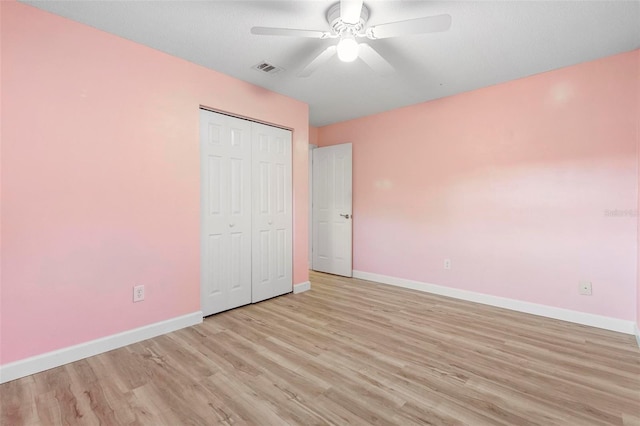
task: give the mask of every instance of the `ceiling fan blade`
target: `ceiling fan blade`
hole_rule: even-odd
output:
[[[349,24],[356,24],[360,22],[361,13],[363,2],[363,0],[341,0],[340,5],[340,16],[343,22]]]
[[[417,34],[437,32],[445,31],[449,29],[451,25],[451,16],[447,14],[414,19],[378,25],[371,27],[367,30],[367,37],[371,39],[378,39]]]
[[[291,36],[311,38],[317,38],[322,39],[331,37],[331,33],[322,31],[310,30],[293,29],[285,28],[263,27],[251,27],[251,34],[261,35],[282,36]]]
[[[391,64],[387,61],[376,51],[367,43],[359,43],[359,57],[373,70],[378,74],[382,76],[390,75],[396,71]]]
[[[318,68],[325,63],[335,55],[337,50],[335,45],[330,46],[322,52],[307,65],[298,75],[300,77],[309,77]]]

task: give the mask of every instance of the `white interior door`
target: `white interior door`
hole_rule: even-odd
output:
[[[290,131],[256,123],[252,123],[253,150],[252,155],[253,193],[253,233],[252,256],[253,261],[252,302],[256,302],[293,291],[292,274],[292,227],[293,223],[292,208],[291,133]]]
[[[200,110],[201,179],[201,308],[205,316],[243,305],[251,303],[251,243],[252,224],[251,199],[251,122],[208,111]]]
[[[352,143],[319,148],[313,150],[313,256],[313,270],[351,277],[352,273]]]

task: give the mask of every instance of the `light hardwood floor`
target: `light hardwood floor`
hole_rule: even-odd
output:
[[[103,424],[196,425],[233,424],[270,425],[363,424],[412,425],[468,424],[473,425],[640,425],[640,351],[631,336],[369,282],[311,273],[312,290],[299,295],[288,295],[209,317],[202,324],[18,380],[0,385],[1,425]]]

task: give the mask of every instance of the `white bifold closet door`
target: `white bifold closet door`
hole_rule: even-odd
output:
[[[232,117],[201,110],[200,114],[201,136],[201,206],[202,213],[201,232],[201,303],[204,316],[250,303],[251,299],[252,237],[251,184],[251,123],[244,120],[238,120]]]
[[[252,257],[253,261],[252,276],[252,302],[256,302],[292,291],[292,182],[291,159],[291,132],[286,130],[252,122],[252,167],[253,183],[252,190],[253,198]]]
[[[204,316],[287,293],[292,291],[292,223],[291,132],[218,113],[200,110],[201,166],[201,304]]]

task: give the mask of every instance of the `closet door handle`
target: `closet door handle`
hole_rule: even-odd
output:
[[[235,226],[235,224],[233,223],[229,223],[229,227],[231,227],[231,228]]]
[[[349,219],[351,216],[348,214],[340,214],[340,216],[345,217],[347,219]]]

